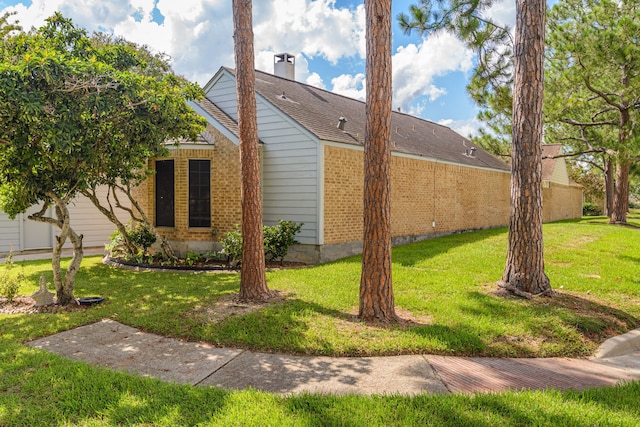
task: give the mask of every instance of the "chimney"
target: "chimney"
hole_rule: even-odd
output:
[[[274,75],[292,80],[295,80],[295,56],[287,53],[283,53],[274,55]]]

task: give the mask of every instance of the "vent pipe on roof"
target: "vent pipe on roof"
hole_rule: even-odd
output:
[[[339,129],[344,132],[345,124],[347,121],[348,120],[344,117],[340,117],[339,120],[337,127]]]
[[[274,55],[274,75],[292,80],[295,80],[295,56],[287,53],[283,53]]]

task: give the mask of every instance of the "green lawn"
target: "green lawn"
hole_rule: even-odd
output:
[[[640,326],[640,228],[608,226],[602,217],[544,225],[546,270],[559,296],[528,301],[500,298],[492,294],[503,269],[506,252],[506,229],[461,234],[394,248],[394,291],[399,314],[415,322],[392,327],[363,324],[354,318],[358,306],[359,256],[312,268],[268,272],[268,285],[286,298],[248,314],[217,319],[217,302],[238,291],[238,274],[201,274],[134,272],[101,265],[99,257],[86,258],[76,280],[76,296],[103,295],[106,303],[82,312],[59,312],[55,314],[0,315],[0,425],[197,425],[473,425],[636,425],[640,415],[640,383],[579,393],[535,392],[477,396],[361,397],[280,397],[255,391],[233,392],[166,384],[68,361],[50,354],[23,346],[21,342],[106,318],[157,333],[229,346],[300,354],[363,355],[423,353],[490,356],[588,356],[606,338]],[[21,263],[32,284],[20,291],[29,295],[37,289],[37,278],[43,273],[51,280],[48,261]],[[630,222],[640,226],[640,215],[630,215]]]

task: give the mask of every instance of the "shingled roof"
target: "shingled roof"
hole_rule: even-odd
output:
[[[287,115],[321,140],[363,146],[366,119],[364,102],[302,83],[256,70],[256,90],[259,95]],[[391,144],[393,152],[401,153],[464,165],[510,171],[510,166],[478,147],[471,156],[471,148],[476,146],[470,141],[447,127],[394,110],[392,114]],[[204,109],[231,131],[237,134],[237,124],[227,115],[221,111],[226,121],[221,120],[201,104]],[[347,120],[343,131],[337,127],[340,116]],[[235,76],[234,69],[224,68],[228,72]],[[235,126],[234,130],[227,126]]]
[[[239,137],[239,132],[237,123],[227,114],[216,105],[208,99],[201,100],[196,103],[205,111],[231,132],[231,133],[237,137]]]

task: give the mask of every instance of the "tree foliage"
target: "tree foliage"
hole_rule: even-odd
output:
[[[163,143],[167,138],[194,137],[202,128],[202,120],[186,106],[186,100],[201,96],[201,88],[167,72],[168,63],[146,49],[121,40],[98,34],[91,36],[57,12],[41,28],[6,38],[0,56],[0,206],[11,216],[17,215],[36,203],[43,202],[43,209],[29,218],[59,227],[52,260],[58,304],[67,304],[73,301],[73,283],[82,258],[82,236],[73,231],[67,205],[80,193],[100,185],[119,182],[130,184],[146,177],[144,166],[147,158],[163,152]],[[74,246],[74,259],[63,278],[60,267],[60,251],[68,238]],[[53,215],[47,215],[49,206],[53,206]]]
[[[487,11],[496,1],[489,0],[420,0],[418,4],[410,6],[409,13],[401,13],[398,17],[399,26],[407,33],[414,31],[424,34],[440,31],[446,31],[456,36],[470,49],[475,53],[477,60],[470,82],[467,87],[468,93],[480,108],[478,118],[488,126],[488,130],[480,128],[480,136],[473,137],[474,142],[494,154],[509,158],[511,141],[512,92],[513,78],[513,40],[510,28],[488,17]]]
[[[640,57],[640,4],[634,1],[563,0],[552,8],[549,16],[547,66],[546,72],[548,89],[546,103],[547,120],[556,124],[549,128],[549,134],[573,148],[574,152],[600,153],[616,163],[615,194],[611,214],[611,222],[624,224],[628,208],[629,174],[633,163],[637,161],[640,150]]]

